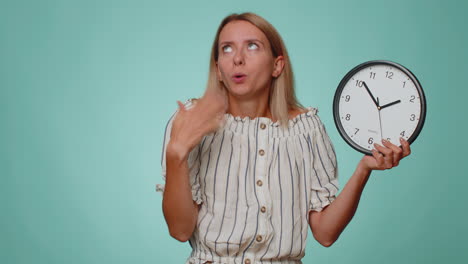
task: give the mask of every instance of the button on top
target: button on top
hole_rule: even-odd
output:
[[[256,237],[256,241],[259,242],[261,242],[263,238],[261,237],[263,236],[259,235]]]
[[[251,263],[250,259],[245,259],[244,263],[247,264],[251,264]]]
[[[257,180],[256,184],[261,187],[263,184],[263,183],[261,180]]]
[[[262,149],[261,150],[260,148],[259,153],[262,157],[265,153],[266,152]]]
[[[261,123],[260,127],[262,130],[266,128],[266,125],[263,123]]]
[[[266,207],[264,206],[261,207],[261,212],[264,213],[266,212]]]

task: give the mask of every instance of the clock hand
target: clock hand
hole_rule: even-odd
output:
[[[371,92],[367,85],[363,80],[362,82],[363,84],[368,93],[371,97],[373,101],[377,108],[379,108],[379,104],[374,97]]]
[[[381,141],[383,138],[382,126],[381,119],[381,114],[380,110],[381,110],[380,106],[378,106],[379,120],[380,127]],[[377,104],[379,104],[379,100],[377,96]]]
[[[397,104],[401,102],[401,100],[397,100],[397,101],[392,102],[384,105],[379,108],[382,109],[388,107],[392,105]]]

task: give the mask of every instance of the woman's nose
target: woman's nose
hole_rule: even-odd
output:
[[[238,53],[237,51],[234,57],[234,64],[237,65],[241,65],[245,64],[244,55],[242,51],[238,51]]]

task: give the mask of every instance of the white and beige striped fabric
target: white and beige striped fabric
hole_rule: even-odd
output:
[[[289,121],[288,128],[284,129],[269,119],[261,117],[255,119],[235,117],[226,113],[224,126],[214,133],[205,136],[201,142],[188,156],[193,200],[201,205],[196,228],[189,242],[193,250],[186,263],[196,264],[205,263],[300,263],[305,253],[309,214],[311,210],[320,211],[335,199],[338,189],[338,173],[334,148],[318,115],[316,108],[309,107],[307,112],[299,115]],[[166,127],[162,159],[163,177],[165,180],[165,150],[172,126],[173,114]],[[164,191],[164,185],[157,185],[157,191]],[[190,100],[185,106],[191,107]]]

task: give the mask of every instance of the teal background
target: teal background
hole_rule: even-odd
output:
[[[467,2],[459,1],[284,1],[49,1],[2,1],[0,9],[0,198],[1,204],[0,263],[183,263],[190,252],[189,243],[180,243],[170,237],[161,210],[162,196],[154,191],[155,183],[162,183],[160,161],[164,126],[176,107],[176,101],[201,96],[206,82],[210,48],[217,26],[223,17],[233,12],[254,11],[269,20],[281,33],[291,56],[297,83],[297,94],[304,105],[317,107],[337,150],[341,188],[348,181],[362,155],[351,148],[340,138],[332,119],[332,99],[339,81],[352,67],[367,60],[386,59],[398,62],[409,68],[419,79],[427,96],[428,111],[424,129],[412,148],[413,153],[392,170],[374,172],[365,188],[356,216],[331,248],[323,248],[309,235],[304,263],[461,263],[466,261],[468,228],[465,162],[467,120],[465,116],[468,35]]]

